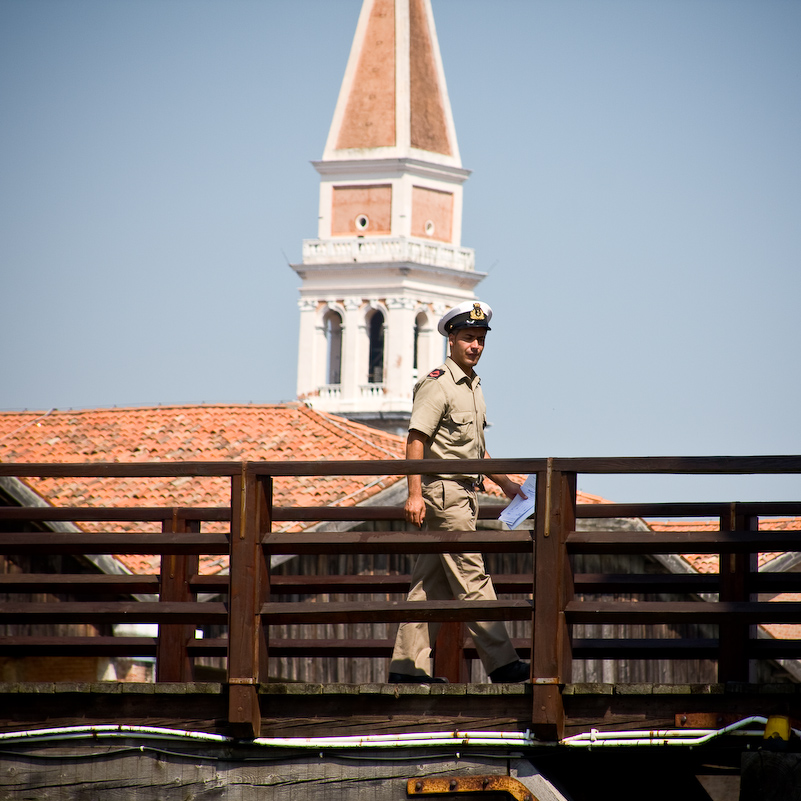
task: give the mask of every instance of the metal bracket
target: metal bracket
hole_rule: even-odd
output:
[[[412,796],[460,793],[492,793],[505,792],[518,801],[539,801],[525,785],[515,779],[506,775],[474,775],[467,776],[444,778],[440,777],[432,778],[409,779],[407,783],[407,795]]]

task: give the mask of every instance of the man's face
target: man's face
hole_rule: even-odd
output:
[[[470,375],[473,369],[478,362],[483,351],[487,330],[483,328],[467,328],[459,329],[449,335],[450,354],[452,358],[466,374]]]

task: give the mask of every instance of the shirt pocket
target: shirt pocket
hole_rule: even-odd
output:
[[[452,446],[458,446],[472,442],[475,438],[475,425],[473,413],[469,412],[452,412],[448,421],[448,433],[450,437]]]

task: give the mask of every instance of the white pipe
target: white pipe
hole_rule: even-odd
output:
[[[717,737],[725,735],[742,736],[763,736],[767,718],[763,716],[751,716],[717,730],[701,729],[689,729],[645,731],[637,730],[611,732],[607,731],[603,732],[594,729],[589,732],[563,739],[560,744],[572,747],[625,747],[648,746],[693,746],[703,744]],[[756,731],[743,731],[744,727],[754,723],[759,724],[764,728]],[[792,729],[797,735],[801,735],[801,731]]]
[[[407,733],[372,735],[347,735],[324,738],[328,741],[333,740],[345,742],[356,742],[369,741],[376,742],[410,740],[443,739],[442,738],[463,740],[476,738],[514,740],[523,740],[527,741],[531,739],[529,732],[486,732],[482,731],[474,732],[467,732],[456,731],[452,732],[429,732]],[[319,741],[320,738],[291,738],[299,741],[312,740]],[[259,738],[253,741],[259,743],[263,740],[272,738]]]
[[[259,738],[253,742],[258,745],[269,747],[320,748],[375,748],[453,746],[465,747],[472,746],[497,747],[514,747],[531,746],[535,744],[533,740],[475,737],[457,737],[435,733],[421,733],[422,736],[376,740],[369,736],[350,738],[327,737],[321,738]]]
[[[307,738],[258,738],[246,743],[265,747],[322,748],[443,746],[447,745],[470,746],[501,746],[518,747],[535,744],[529,732],[428,732],[397,734]],[[117,724],[97,724],[0,733],[0,743],[17,743],[87,738],[99,739],[137,736],[150,739],[183,740],[210,742],[231,744],[241,742],[231,737],[209,733],[153,727]]]
[[[39,740],[85,737],[104,737],[125,736],[136,734],[150,739],[197,740],[225,743],[236,742],[233,738],[218,734],[157,727],[138,726],[118,724],[97,724],[89,725],[48,728],[0,733],[0,742],[12,743]]]
[[[382,748],[448,746],[518,747],[553,746],[557,743],[538,742],[528,730],[524,732],[493,732],[471,731],[433,732],[303,738],[298,737],[258,738],[251,741],[242,741],[228,736],[204,732],[155,727],[117,724],[88,725],[48,728],[0,733],[0,743],[18,743],[88,738],[98,739],[136,736],[147,739],[210,742],[222,744],[243,743],[266,747],[307,748]],[[703,744],[718,736],[763,736],[767,717],[752,716],[719,729],[688,729],[608,731],[593,730],[563,739],[559,744],[570,747],[585,747],[695,746]],[[751,724],[760,724],[760,730],[745,730]],[[801,736],[801,730],[792,729],[796,735]]]

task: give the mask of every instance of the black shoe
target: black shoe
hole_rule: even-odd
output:
[[[494,670],[488,675],[493,683],[516,683],[528,681],[530,678],[530,667],[529,663],[518,660]]]
[[[448,683],[448,679],[437,677],[432,677],[425,674],[417,674],[415,675],[389,672],[388,677],[388,682],[396,684],[420,684],[443,683]]]

